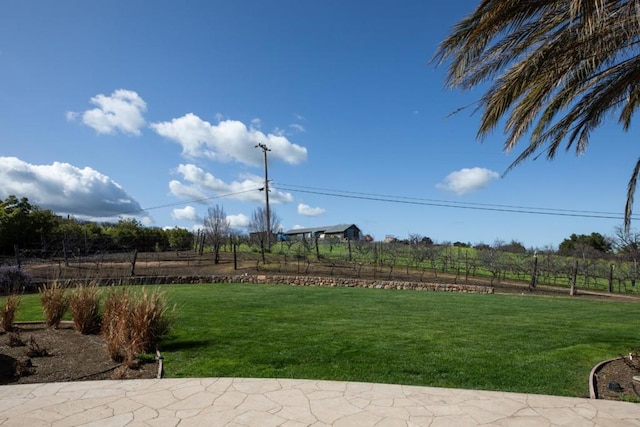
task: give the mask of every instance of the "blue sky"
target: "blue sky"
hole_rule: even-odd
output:
[[[0,17],[0,197],[15,194],[58,213],[102,221],[130,215],[151,226],[196,228],[211,205],[220,204],[235,227],[245,227],[254,209],[264,203],[262,151],[254,146],[260,142],[269,146],[270,201],[284,229],[353,223],[379,240],[390,234],[405,239],[410,233],[428,236],[438,242],[459,241],[475,243],[517,239],[529,247],[556,246],[572,233],[612,234],[621,221],[628,178],[636,158],[630,146],[634,130],[625,135],[612,120],[595,132],[586,154],[560,153],[554,161],[533,160],[500,177],[519,152],[503,153],[500,129],[480,143],[475,138],[479,117],[468,110],[449,117],[451,112],[480,98],[481,90],[462,92],[444,88],[446,67],[436,67],[429,62],[451,27],[477,5],[467,0],[442,2],[377,0],[368,2],[342,1],[112,1],[108,2],[11,0],[4,3]],[[565,215],[532,214],[507,210],[557,212]]]

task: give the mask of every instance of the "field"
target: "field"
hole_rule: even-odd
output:
[[[497,292],[520,292],[534,290],[539,294],[567,294],[573,277],[577,291],[638,295],[633,265],[623,259],[587,258],[570,258],[549,253],[535,255],[531,253],[521,254],[447,246],[433,246],[356,242],[348,245],[344,243],[312,245],[276,243],[264,257],[255,246],[239,245],[234,252],[231,246],[225,245],[220,255],[220,263],[216,264],[212,253],[205,251],[201,254],[191,251],[98,253],[89,255],[78,254],[65,258],[20,258],[23,271],[29,273],[37,283],[60,279],[108,279],[117,282],[122,277],[179,277],[239,274],[269,274],[315,276],[327,276],[440,283],[458,283],[493,286]],[[16,265],[16,258],[0,258],[0,264]],[[536,287],[530,289],[534,270]]]
[[[640,307],[637,303],[525,295],[452,294],[411,291],[393,291],[347,288],[306,288],[283,286],[223,284],[219,285],[168,285],[161,288],[177,309],[176,327],[162,345],[167,377],[216,376],[302,378],[362,381],[580,396],[588,395],[588,373],[596,362],[622,354],[638,346],[637,323]],[[42,317],[37,295],[25,295],[17,320],[34,320]]]

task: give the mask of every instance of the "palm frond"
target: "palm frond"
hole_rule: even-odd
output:
[[[509,151],[528,136],[528,143],[505,173],[533,155],[542,151],[548,159],[553,159],[561,146],[580,154],[587,149],[593,131],[601,125],[610,113],[617,113],[622,130],[628,130],[633,116],[640,105],[640,0],[482,0],[475,10],[453,27],[451,34],[440,44],[434,59],[439,65],[449,61],[446,85],[468,90],[488,81],[493,82],[478,102],[477,109],[483,113],[476,137],[483,139],[500,124],[504,124],[504,150]],[[633,200],[628,192],[627,213]],[[633,189],[638,172],[636,164]]]

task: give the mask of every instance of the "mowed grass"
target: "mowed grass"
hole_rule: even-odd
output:
[[[161,346],[167,377],[266,377],[340,380],[494,390],[576,396],[588,396],[588,373],[597,362],[626,353],[639,345],[638,326],[640,303],[531,296],[464,294],[383,290],[226,284],[163,286],[170,303],[178,305],[174,330]],[[34,320],[42,317],[37,296],[25,296],[17,320]]]

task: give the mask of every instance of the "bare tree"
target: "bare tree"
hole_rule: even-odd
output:
[[[208,209],[208,213],[204,220],[204,230],[207,242],[213,248],[214,254],[214,263],[218,264],[220,260],[220,249],[221,247],[229,237],[231,230],[230,224],[222,206],[216,205]]]
[[[281,227],[280,223],[280,219],[273,209],[269,209],[269,224],[267,224],[267,210],[263,207],[257,207],[252,214],[248,228],[250,232],[251,239],[259,244],[261,250],[263,263],[266,263],[265,252],[270,250],[268,246],[269,242],[274,241],[272,237],[275,233],[279,231]]]
[[[632,265],[630,269],[631,274],[630,275],[632,286],[636,286],[638,275],[638,262],[640,258],[640,233],[634,230],[630,230],[626,231],[623,227],[616,227],[615,232],[615,236],[613,240],[618,256],[623,260],[629,261]]]

